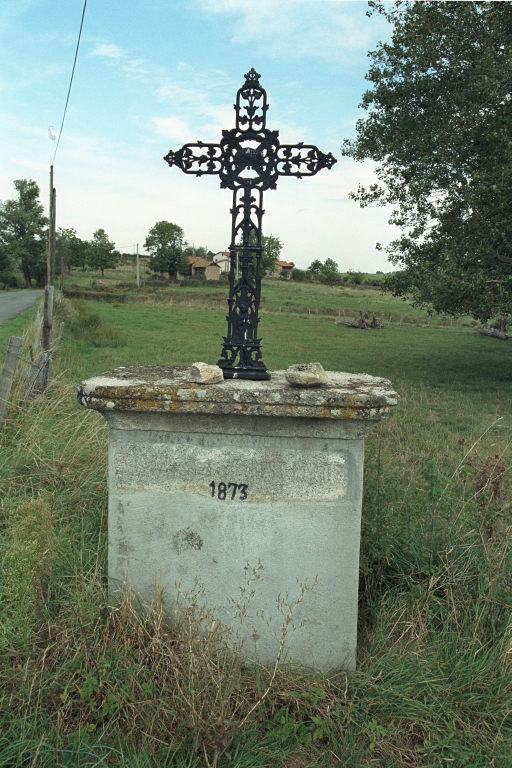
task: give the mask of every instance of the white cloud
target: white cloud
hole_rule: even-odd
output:
[[[191,130],[187,124],[179,118],[171,117],[161,118],[163,117],[151,117],[151,123],[153,124],[158,135],[170,140],[180,142],[185,142],[189,141],[192,134]]]
[[[375,25],[384,23],[380,17],[367,18],[361,5],[340,0],[256,0],[195,0],[195,4],[201,11],[215,15],[223,14],[232,18],[231,42],[237,44],[252,45],[255,54],[291,59],[308,58],[317,58],[349,62],[355,53],[365,54],[375,34]]]
[[[152,118],[152,122],[158,128],[168,122],[170,127],[185,125],[185,115],[186,123],[192,125],[185,140],[192,141],[197,138],[206,141],[220,141],[222,129],[234,125],[234,113],[232,103],[221,103],[216,98],[220,85],[224,85],[225,77],[221,73],[199,77],[196,73],[190,71],[186,82],[183,80],[169,79],[157,89],[158,99],[165,105],[165,109],[170,111],[172,115]]]
[[[91,55],[100,56],[117,61],[118,61],[124,58],[125,54],[121,48],[114,44],[108,44],[104,43],[99,45],[92,51],[91,50]]]

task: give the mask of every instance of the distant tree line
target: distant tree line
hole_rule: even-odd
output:
[[[208,260],[213,259],[214,254],[203,247],[191,246],[186,242],[184,231],[179,225],[166,221],[159,221],[150,229],[144,244],[145,249],[150,253],[150,268],[162,276],[167,273],[170,279],[187,270],[189,265],[188,258],[193,256],[202,257]],[[261,261],[261,271],[263,277],[273,271],[275,263],[278,259],[283,246],[282,242],[275,235],[262,236],[262,243],[263,249]],[[249,268],[250,276],[255,277],[255,261],[253,258]]]
[[[0,202],[0,285],[16,287],[21,272],[26,287],[44,286],[46,279],[46,255],[49,221],[39,200],[40,188],[34,180],[19,179],[14,181],[15,198]],[[184,231],[180,225],[167,221],[158,221],[149,231],[143,246],[150,255],[149,266],[153,271],[172,278],[188,270],[190,257],[200,257],[211,261],[215,255],[205,247],[192,245],[186,241]],[[113,269],[118,265],[121,255],[103,228],[96,230],[90,240],[81,239],[73,228],[59,228],[56,233],[56,251],[57,273],[61,263],[69,274],[72,269],[100,269],[103,278],[105,269]],[[282,249],[282,242],[272,235],[262,238],[263,250],[261,264],[263,275],[271,273]],[[249,268],[254,277],[255,264],[254,259]]]
[[[39,199],[40,189],[34,180],[19,179],[14,181],[15,198],[0,202],[0,282],[6,286],[17,287],[19,272],[23,275],[26,288],[45,285],[47,272],[46,255],[49,222]],[[72,267],[100,269],[103,277],[105,269],[114,267],[119,263],[120,253],[116,250],[114,242],[109,239],[104,229],[97,229],[90,241],[82,240],[72,228],[60,228],[56,233],[56,248],[57,270],[61,262],[70,273]]]
[[[323,263],[319,260],[315,260],[306,270],[295,268],[292,274],[292,279],[300,282],[309,281],[313,281],[320,282],[324,284],[333,285],[347,283],[360,285],[364,284],[381,285],[380,281],[375,279],[375,277],[368,277],[365,273],[350,270],[345,273],[341,273],[336,262],[332,258],[327,258]]]

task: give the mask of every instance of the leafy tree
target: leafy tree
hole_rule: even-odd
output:
[[[80,239],[76,234],[76,230],[71,228],[59,228],[56,233],[56,251],[57,271],[62,258],[65,266],[70,274],[73,266],[80,267],[85,271],[87,260],[87,254],[90,246],[88,242]]]
[[[438,313],[470,313],[483,320],[512,311],[512,184],[512,4],[491,2],[434,2],[396,3],[388,10],[381,3],[372,2],[373,9],[384,15],[393,26],[391,42],[380,44],[370,55],[371,65],[366,77],[373,86],[363,96],[362,106],[368,114],[357,123],[357,139],[345,142],[341,153],[359,160],[374,159],[379,183],[360,189],[352,196],[363,206],[376,204],[396,206],[389,221],[401,228],[402,234],[387,247],[389,259],[402,269],[387,277],[383,283],[398,296],[412,296],[419,305],[431,305]]]
[[[32,287],[32,280],[36,281],[37,285],[44,285],[46,274],[46,245],[48,220],[44,215],[44,210],[39,201],[40,189],[35,181],[24,179],[19,179],[14,181],[17,197],[0,203],[0,245],[2,266],[2,274],[11,275],[15,268],[19,268],[24,275],[26,287]]]
[[[295,268],[294,269],[292,273],[292,279],[299,282],[303,282],[307,279],[308,275],[307,271],[303,269]]]
[[[170,277],[174,276],[177,272],[184,271],[188,268],[188,261],[184,251],[185,247],[184,232],[182,228],[178,225],[167,221],[159,221],[149,231],[144,244],[145,249],[151,254],[150,263],[151,268],[162,275],[167,272]]]
[[[3,283],[4,287],[15,284],[14,271],[13,266],[9,258],[7,246],[0,244],[0,282]]]
[[[321,278],[323,282],[328,283],[340,282],[341,277],[339,272],[337,263],[331,258],[327,258],[323,265]]]
[[[260,265],[261,275],[263,277],[272,273],[275,267],[275,263],[279,258],[281,251],[283,247],[283,243],[276,237],[272,235],[266,236],[262,235],[262,252]],[[249,275],[254,278],[256,274],[256,260],[254,257],[249,265]],[[250,242],[253,246],[257,243],[255,233],[251,230],[250,237]]]
[[[263,247],[261,263],[261,268],[262,276],[264,276],[272,273],[275,267],[275,262],[279,259],[283,244],[278,238],[271,234],[268,236],[262,236],[262,247]]]
[[[71,240],[70,245],[70,263],[69,261],[68,271],[71,272],[71,267],[80,267],[84,272],[87,266],[87,262],[89,247],[89,243],[77,237]]]
[[[310,274],[311,275],[315,277],[320,278],[320,277],[322,273],[323,265],[321,261],[317,259],[318,260],[314,260],[307,270]]]
[[[93,235],[92,239],[89,243],[86,256],[87,264],[90,268],[97,268],[101,269],[102,279],[104,276],[104,270],[107,268],[111,269],[116,267],[119,261],[120,253],[115,248],[115,243],[109,239],[104,229],[98,229]]]
[[[319,280],[324,283],[330,284],[338,282],[341,280],[341,276],[339,272],[337,263],[332,258],[327,258],[323,264],[320,260],[314,260],[307,271],[308,276]]]
[[[194,246],[186,245],[183,250],[183,255],[188,258],[189,257],[198,257],[206,259],[210,259],[210,253],[206,247],[200,246]]]

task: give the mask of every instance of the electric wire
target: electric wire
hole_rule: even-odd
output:
[[[84,0],[84,3],[79,32],[75,54],[72,70],[63,116],[59,132],[58,140],[53,158],[52,165],[55,163],[55,159],[59,146],[67,110],[71,90],[80,43],[86,8],[88,0]]]

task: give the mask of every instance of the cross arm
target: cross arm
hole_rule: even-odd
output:
[[[212,175],[219,174],[222,168],[222,147],[218,144],[199,142],[195,143],[187,143],[180,149],[175,152],[170,150],[164,158],[170,167],[175,166],[179,167],[185,173],[198,176],[208,174]]]
[[[281,176],[292,176],[300,178],[304,176],[312,176],[324,168],[330,169],[338,160],[331,153],[325,154],[313,145],[306,145],[300,143],[295,145],[282,144],[277,151],[277,173]]]

